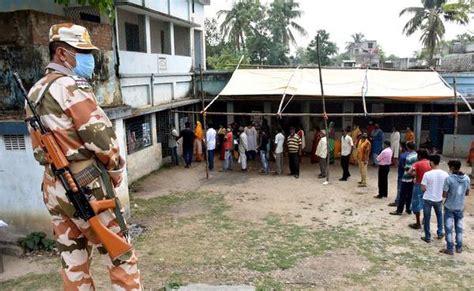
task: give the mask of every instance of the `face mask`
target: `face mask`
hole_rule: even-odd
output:
[[[72,53],[67,50],[66,50],[70,55],[75,57],[76,65],[72,70],[73,72],[79,76],[84,78],[89,79],[91,78],[94,70],[95,65],[95,61],[92,54],[75,53],[75,54]],[[70,64],[69,67],[71,67]]]
[[[76,73],[78,76],[89,79],[92,77],[95,65],[95,62],[92,54],[88,54],[76,53],[75,57],[76,63],[76,65],[72,72]]]

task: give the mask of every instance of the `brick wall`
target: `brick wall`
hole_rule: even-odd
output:
[[[17,46],[39,46],[37,45],[47,46],[49,42],[48,37],[50,27],[54,24],[68,22],[72,22],[76,24],[81,25],[87,28],[91,36],[92,43],[102,50],[112,50],[112,27],[107,24],[99,24],[91,22],[71,19],[67,17],[54,15],[31,10],[22,10],[20,11],[0,13],[0,45]]]

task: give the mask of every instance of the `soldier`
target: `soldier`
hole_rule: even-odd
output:
[[[91,86],[86,79],[91,78],[95,65],[92,52],[99,49],[92,45],[88,32],[84,27],[68,23],[52,25],[49,32],[49,48],[51,62],[46,66],[45,76],[32,87],[28,95],[34,103],[44,125],[54,136],[70,164],[70,168],[73,174],[84,173],[93,168],[98,169],[99,174],[85,186],[91,191],[90,199],[104,199],[120,185],[125,167],[124,159],[120,155],[118,143],[110,121],[104,112],[98,105]],[[65,290],[91,290],[96,289],[90,273],[90,262],[93,246],[97,247],[99,252],[104,255],[114,290],[141,290],[140,275],[134,250],[118,259],[112,261],[92,230],[88,222],[74,216],[74,208],[67,198],[62,184],[52,173],[51,166],[47,162],[38,141],[32,134],[32,144],[35,158],[45,169],[42,185],[43,199],[52,218],[53,229],[62,264],[62,275]],[[112,212],[108,210],[99,214],[100,221],[112,231],[123,237],[126,226],[120,211]],[[27,116],[32,114],[27,107]]]

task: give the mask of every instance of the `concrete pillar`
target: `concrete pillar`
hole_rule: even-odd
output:
[[[234,103],[230,101],[226,102],[227,111],[228,113],[233,112],[234,112]],[[230,124],[234,122],[234,116],[232,115],[227,115],[227,124]]]
[[[150,19],[149,15],[145,15],[145,39],[146,53],[151,53],[151,32]]]
[[[174,25],[171,21],[169,25],[170,33],[170,55],[175,55],[175,51],[174,34]]]
[[[310,116],[303,116],[302,118],[302,122],[303,130],[306,132],[304,133],[309,133],[311,125],[310,122]],[[310,111],[310,101],[303,101],[302,108],[302,113],[309,113]]]
[[[189,53],[192,59],[192,67],[196,66],[195,65],[195,52],[194,54],[195,49],[194,32],[194,28],[190,28],[189,30],[190,44],[189,49]],[[196,67],[195,70],[197,70],[200,68]]]
[[[179,132],[181,128],[180,129],[179,120],[179,115],[178,113],[174,113],[174,123],[175,127],[178,131]]]
[[[206,31],[203,29],[201,34],[201,46],[202,58],[202,62],[203,70],[206,70],[206,50],[205,39],[205,35]]]
[[[353,113],[354,103],[352,102],[344,101],[343,104],[343,113]],[[347,116],[342,118],[342,125],[343,129],[353,125],[353,117],[351,116]]]
[[[264,113],[271,113],[271,104],[272,106],[271,102],[264,102]],[[271,117],[268,117],[264,116],[264,119],[266,119],[268,123],[269,128],[271,129],[272,128],[271,121],[272,123]]]
[[[416,115],[418,116],[415,116],[414,126],[416,147],[418,148],[420,144],[421,138],[422,120],[422,116],[420,115]],[[422,105],[424,104],[418,103],[417,103],[415,107],[415,111],[418,112],[422,112]]]
[[[129,189],[128,188],[128,171],[126,166],[124,171],[122,183],[119,187],[115,189],[124,209],[126,219],[130,217]],[[113,121],[115,126],[115,131],[121,155],[126,161],[127,159],[126,134],[124,120],[120,118]]]

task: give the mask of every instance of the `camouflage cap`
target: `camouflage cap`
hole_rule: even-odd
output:
[[[86,28],[82,26],[76,25],[72,23],[62,23],[51,26],[49,33],[49,42],[58,41],[65,42],[75,48],[85,50],[97,50],[98,48],[91,43],[90,36]]]

